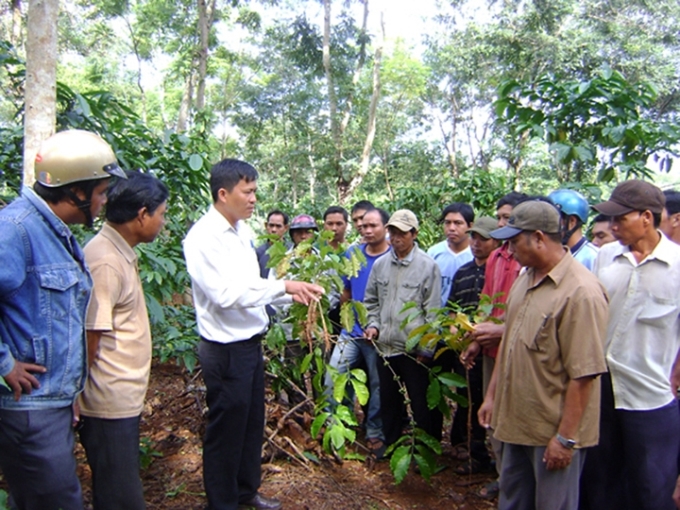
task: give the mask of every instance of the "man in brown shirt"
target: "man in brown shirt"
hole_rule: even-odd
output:
[[[574,259],[561,243],[559,211],[548,202],[527,201],[515,207],[507,226],[492,232],[491,237],[509,241],[509,248],[516,260],[528,269],[514,283],[507,301],[506,326],[494,372],[479,415],[480,424],[494,429],[494,436],[502,442],[499,509],[514,508],[574,509],[578,507],[579,478],[585,456],[583,449],[597,444],[599,427],[599,385],[592,384],[595,378],[606,371],[603,347],[608,313],[606,293],[596,277]]]
[[[137,267],[137,256],[133,248],[138,244],[152,242],[164,225],[168,194],[167,187],[151,174],[127,171],[127,180],[120,180],[109,189],[105,223],[100,232],[84,247],[85,259],[91,270],[94,285],[86,320],[89,373],[79,403],[83,418],[80,436],[92,473],[94,510],[145,510],[145,504],[139,472],[139,425],[149,378],[152,348],[150,328],[144,294]]]

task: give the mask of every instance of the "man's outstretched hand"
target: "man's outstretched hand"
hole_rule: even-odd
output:
[[[324,294],[324,288],[318,285],[305,282],[286,280],[285,285],[286,293],[292,295],[294,301],[301,304],[308,305],[313,301],[318,301],[320,297]]]

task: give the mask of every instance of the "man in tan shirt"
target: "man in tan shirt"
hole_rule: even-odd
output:
[[[583,449],[597,444],[599,421],[599,385],[592,384],[595,378],[606,371],[603,348],[607,315],[606,293],[599,281],[562,246],[560,236],[560,216],[556,208],[547,202],[532,200],[517,205],[506,227],[491,232],[491,237],[509,241],[509,248],[516,260],[528,269],[514,283],[507,301],[506,326],[494,372],[479,415],[479,423],[494,430],[494,436],[502,442],[499,508],[577,509],[579,478],[585,456]]]
[[[86,320],[89,375],[79,402],[82,416],[80,439],[85,449],[92,472],[94,510],[143,510],[145,505],[139,471],[139,423],[149,379],[152,346],[146,304],[137,266],[137,256],[133,248],[140,243],[153,241],[163,227],[168,191],[164,184],[151,175],[127,171],[128,179],[119,181],[109,189],[105,223],[101,230],[84,248],[85,258],[91,270],[94,286]]]

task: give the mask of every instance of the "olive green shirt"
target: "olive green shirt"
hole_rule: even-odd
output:
[[[507,301],[506,328],[501,344],[497,365],[498,375],[491,426],[497,439],[508,443],[531,446],[545,446],[557,432],[561,419],[568,383],[574,379],[602,374],[607,370],[603,351],[608,319],[608,306],[606,292],[597,278],[567,251],[561,261],[537,284],[533,286],[534,270],[530,268],[518,277],[511,290]],[[579,448],[597,445],[599,437],[600,385],[594,384],[577,433],[574,438]]]

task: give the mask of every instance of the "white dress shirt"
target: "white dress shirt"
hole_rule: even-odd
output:
[[[670,403],[675,399],[670,384],[670,375],[680,344],[680,248],[662,235],[660,241],[649,256],[638,264],[629,248],[616,242],[601,247],[593,269],[607,290],[610,298],[610,312],[605,349],[607,361],[612,380],[616,408],[630,410],[654,410]]]
[[[252,233],[249,227],[239,220],[234,227],[212,204],[209,210],[189,231],[184,240],[183,247],[188,270],[191,280],[199,334],[205,339],[222,343],[242,341],[264,332],[269,322],[264,305],[292,302],[292,297],[286,294],[284,282],[260,278],[260,271],[252,240]]]

